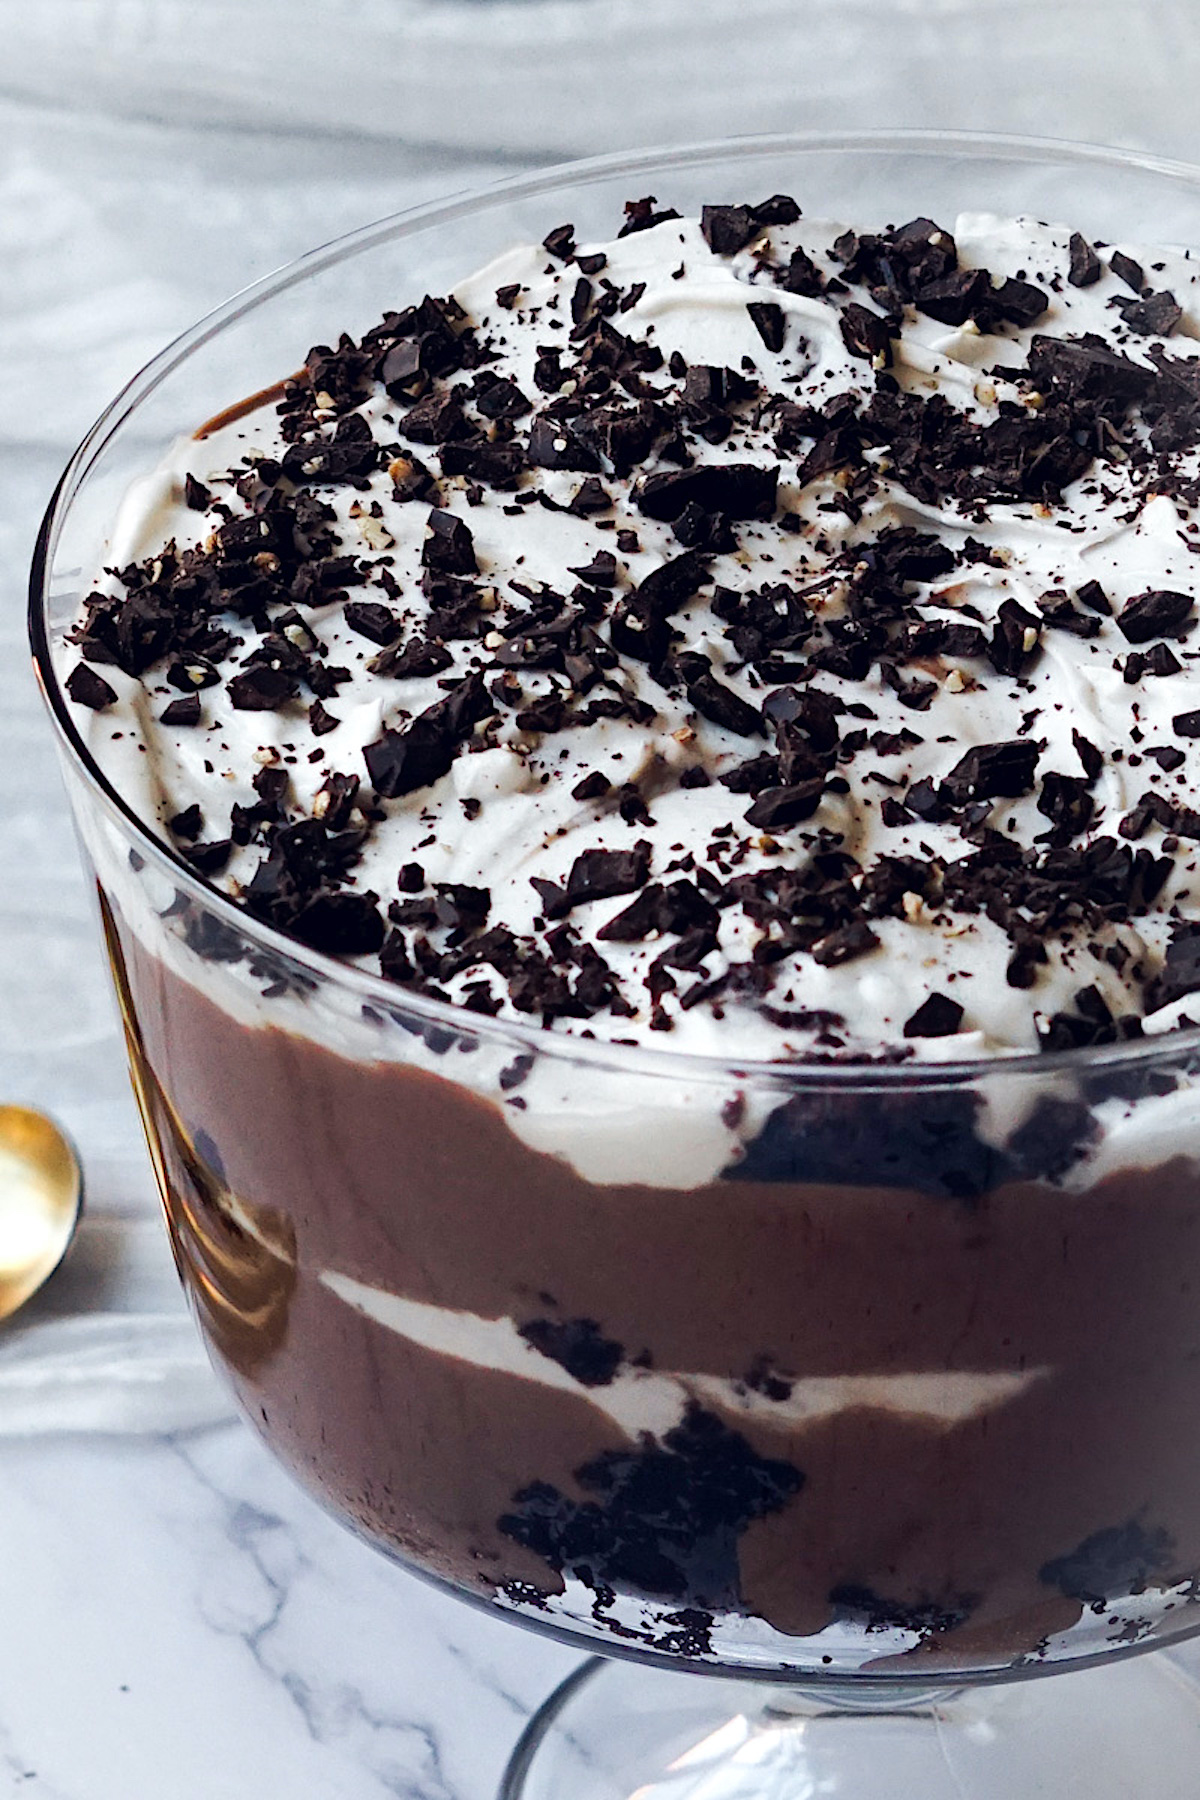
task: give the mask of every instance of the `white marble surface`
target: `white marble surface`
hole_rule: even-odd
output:
[[[925,123],[1043,130],[1188,154],[1200,66],[1200,24],[1192,0],[1057,0],[580,0],[349,0],[190,4],[176,0],[0,0],[0,1097],[49,1107],[73,1132],[87,1164],[91,1211],[71,1263],[20,1325],[0,1332],[0,1791],[37,1800],[318,1800],[485,1800],[529,1709],[574,1662],[571,1653],[453,1603],[385,1563],[327,1519],[282,1476],[206,1377],[153,1220],[154,1204],[83,884],[23,645],[23,579],[39,515],[70,447],[112,393],[152,350],[227,292],[288,257],[371,216],[556,154],[786,125]],[[166,1374],[148,1391],[149,1346]]]

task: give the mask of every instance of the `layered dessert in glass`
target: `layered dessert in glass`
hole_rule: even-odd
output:
[[[1193,1073],[1200,1006],[1197,577],[1200,570],[1200,262],[1014,212],[826,217],[819,186],[675,208],[666,180],[591,233],[559,221],[436,291],[400,291],[372,322],[329,316],[321,341],[272,344],[280,381],[245,401],[220,391],[116,508],[46,665],[85,777],[121,804],[79,807],[176,1254],[208,1343],[270,1446],[335,1512],[405,1563],[539,1625],[664,1660],[782,1674],[1000,1672],[1101,1655],[1200,1625],[1200,1192]]]

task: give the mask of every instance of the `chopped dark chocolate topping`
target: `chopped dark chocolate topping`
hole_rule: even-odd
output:
[[[633,892],[646,883],[649,873],[651,852],[649,843],[639,842],[629,851],[616,851],[599,849],[584,851],[575,860],[568,875],[566,889],[567,905],[572,907]]]
[[[68,676],[64,685],[71,699],[77,703],[95,711],[102,710],[116,702],[117,694],[110,684],[85,663],[80,663]]]
[[[159,722],[172,727],[190,727],[199,725],[202,717],[202,707],[198,692],[170,702],[159,716]]]
[[[891,364],[891,343],[893,332],[888,320],[860,303],[855,302],[845,306],[839,322],[843,341],[852,355],[886,368]]]
[[[1190,710],[1200,370],[1180,336],[1187,269],[1133,258],[1031,226],[1040,250],[994,272],[925,216],[879,232],[810,230],[790,195],[703,209],[704,252],[652,197],[629,204],[622,236],[660,230],[672,308],[647,311],[649,238],[639,242],[631,280],[618,247],[580,251],[570,224],[550,231],[523,277],[466,308],[428,295],[365,333],[313,348],[270,415],[279,431],[176,481],[181,531],[141,564],[106,573],[69,640],[84,659],[65,683],[72,701],[119,720],[106,664],[145,682],[160,729],[179,733],[241,797],[163,809],[173,838],[262,918],[333,954],[375,956],[391,981],[474,1009],[570,1020],[637,1017],[636,1032],[676,1030],[695,1006],[750,1011],[823,1053],[855,1052],[863,1024],[803,1007],[804,968],[836,971],[892,942],[879,924],[926,935],[928,982],[887,1024],[889,1055],[989,1018],[967,989],[979,936],[1003,933],[1008,985],[1029,991],[1043,1046],[1117,1040],[1170,985],[1153,928],[1136,956],[1121,929],[1176,904],[1173,878],[1200,841],[1181,745],[1200,734],[1200,708]],[[519,930],[509,888],[442,880],[452,848],[487,868],[492,845],[536,818]],[[742,298],[722,318],[740,348],[689,354],[686,281],[695,261]],[[1082,578],[1093,515],[1113,545],[1154,507],[1159,521],[1135,580]],[[1124,737],[1071,714],[1064,665],[1129,709]],[[924,320],[976,341],[963,362],[948,339],[918,382],[894,347]],[[1144,773],[1118,810],[1103,777],[1110,761]],[[1110,970],[1128,994],[1128,1011],[1097,1009]],[[1129,293],[1089,298],[1108,265]],[[971,403],[937,376],[970,368]],[[403,847],[380,878],[375,857],[391,838]],[[1168,732],[1161,682],[1179,694]],[[1075,960],[1075,988],[1051,992]],[[627,902],[589,920],[590,902]]]
[[[1180,627],[1190,619],[1195,604],[1193,595],[1173,590],[1150,590],[1129,600],[1118,614],[1117,626],[1130,643],[1143,643],[1158,637],[1179,635]]]
[[[943,791],[954,804],[962,804],[969,800],[1017,797],[1031,791],[1039,752],[1038,744],[1023,740],[977,746],[965,754],[947,775],[942,785]]]
[[[718,205],[705,205],[701,212],[701,229],[712,250],[720,255],[730,256],[736,253],[758,233],[767,221],[760,220],[750,206]]]
[[[964,1010],[962,1006],[947,996],[933,991],[903,1025],[903,1036],[908,1039],[950,1036],[957,1033],[962,1022]]]
[[[1070,259],[1068,279],[1072,286],[1083,288],[1094,284],[1100,278],[1102,271],[1100,260],[1091,244],[1078,232],[1073,232],[1070,239],[1069,252]]]
[[[1141,294],[1145,286],[1145,276],[1142,266],[1132,258],[1119,250],[1114,250],[1110,258],[1110,269],[1136,294]]]

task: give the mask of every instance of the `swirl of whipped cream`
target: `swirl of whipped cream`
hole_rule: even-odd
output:
[[[465,281],[418,325],[313,355],[285,397],[181,442],[128,496],[81,625],[81,720],[99,764],[145,819],[251,910],[377,969],[405,983],[482,1010],[733,1059],[853,1055],[986,1056],[1173,1022],[1188,1008],[1167,953],[1195,902],[1200,705],[1190,597],[1200,575],[1200,454],[1193,422],[1200,392],[1200,263],[1179,252],[1091,249],[1064,227],[977,215],[879,240],[778,207],[661,220],[601,246],[520,246]],[[122,655],[122,607],[172,605],[207,582],[206,629],[149,657]],[[283,832],[314,823],[321,841],[317,887],[295,897]],[[1099,422],[1089,445],[1034,435],[1054,411]],[[262,529],[261,594],[247,599],[247,533]],[[331,924],[330,895],[362,900],[343,944]],[[281,562],[271,507],[283,498],[292,535]],[[1094,346],[1083,370],[1043,346]],[[296,497],[314,542],[297,552]],[[446,741],[445,707],[472,705]],[[889,292],[885,263],[908,257]]]

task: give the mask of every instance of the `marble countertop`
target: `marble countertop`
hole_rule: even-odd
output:
[[[0,0],[0,844],[0,1099],[47,1107],[73,1132],[87,1166],[90,1212],[68,1267],[0,1346],[0,1791],[36,1800],[237,1800],[302,1795],[328,1800],[486,1800],[529,1711],[578,1660],[568,1651],[444,1598],[357,1543],[288,1482],[209,1380],[169,1270],[95,933],[52,753],[24,650],[23,585],[36,524],[68,452],[106,401],[151,352],[229,291],[352,224],[541,160],[614,145],[798,125],[919,123],[1047,130],[1187,155],[1200,65],[1200,33],[1190,0],[1149,0],[1140,9],[1090,0],[737,0],[706,0],[494,0],[330,0],[320,18],[373,36],[372,78],[354,83],[312,36],[318,9],[296,0],[252,7],[235,71],[209,55],[228,4]],[[161,1379],[139,1387],[139,1346],[153,1343]],[[987,47],[988,83],[954,77],[978,68]],[[610,94],[628,62],[619,113]]]

